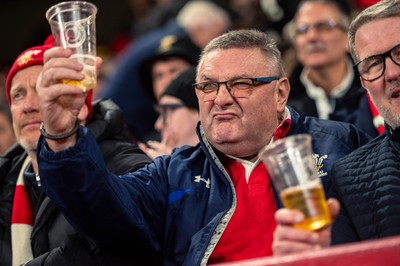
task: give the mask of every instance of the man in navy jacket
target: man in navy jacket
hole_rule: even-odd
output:
[[[83,232],[101,243],[116,246],[127,242],[135,253],[137,246],[162,258],[164,265],[200,265],[239,260],[272,255],[273,234],[276,224],[274,219],[275,211],[281,206],[266,169],[260,161],[258,154],[261,149],[273,141],[286,136],[301,133],[312,134],[315,157],[319,158],[317,167],[325,189],[330,188],[330,169],[335,161],[367,142],[370,138],[358,130],[354,125],[302,116],[286,105],[290,87],[284,72],[280,53],[273,39],[264,33],[256,30],[240,30],[228,32],[214,39],[204,49],[198,66],[195,89],[200,109],[200,122],[197,128],[200,143],[194,147],[185,146],[177,149],[169,156],[156,157],[153,163],[135,172],[120,176],[113,175],[105,167],[95,141],[86,127],[76,127],[76,112],[83,102],[84,93],[77,87],[59,84],[58,79],[82,79],[81,66],[68,59],[71,52],[58,47],[46,53],[46,63],[37,86],[44,123],[38,151],[40,172],[44,189],[78,231]],[[324,236],[328,228],[321,231],[320,245],[328,245],[330,240]],[[59,97],[69,97],[69,106],[61,106],[58,101]],[[337,205],[331,205],[333,216],[338,210]],[[53,173],[57,173],[57,178],[52,178]]]

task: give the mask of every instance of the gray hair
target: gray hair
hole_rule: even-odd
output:
[[[370,22],[388,18],[396,17],[400,17],[400,0],[382,0],[360,12],[357,16],[352,22],[349,29],[348,35],[349,49],[354,62],[358,62],[360,59],[357,55],[355,48],[355,36],[359,28],[364,25]]]
[[[208,43],[201,53],[199,62],[198,69],[203,62],[205,57],[212,51],[217,49],[221,49],[223,50],[235,48],[244,49],[251,49],[258,48],[265,55],[266,59],[270,60],[269,64],[273,65],[276,69],[278,77],[282,77],[286,75],[284,69],[281,53],[274,39],[263,32],[255,29],[241,29],[239,30],[232,30],[215,38]]]

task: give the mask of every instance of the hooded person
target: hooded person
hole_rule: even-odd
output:
[[[180,37],[176,35],[167,35],[159,41],[159,44],[155,54],[148,57],[141,62],[139,70],[143,93],[152,98],[153,106],[157,105],[162,94],[171,81],[188,68],[197,64],[201,51],[199,47],[194,44],[188,36]],[[149,140],[155,140],[160,141],[161,137],[158,131],[153,128],[139,140],[145,142]]]
[[[6,94],[13,120],[13,126],[17,140],[17,144],[10,148],[0,160],[0,266],[23,265],[98,265],[99,261],[113,265],[124,265],[124,257],[119,255],[117,260],[111,250],[105,247],[99,247],[96,242],[75,232],[73,228],[42,190],[36,156],[36,148],[41,132],[42,118],[39,107],[39,100],[36,90],[36,82],[41,73],[44,62],[44,53],[55,46],[50,36],[44,44],[26,49],[18,56],[10,69],[6,81]],[[79,115],[82,123],[86,124],[96,139],[109,168],[116,173],[121,174],[140,168],[151,160],[134,144],[130,143],[124,133],[124,128],[122,112],[111,100],[100,100],[92,105],[92,90],[90,90]]]
[[[175,79],[169,84],[164,92],[161,97],[160,102],[161,106],[167,96],[174,97],[180,100],[186,107],[194,110],[198,112],[199,110],[199,105],[197,97],[194,90],[192,86],[195,82],[196,74],[196,67],[193,66],[183,72]]]
[[[143,144],[139,145],[146,153],[149,157],[154,158],[158,156],[171,153],[173,149],[185,145],[195,146],[198,142],[198,138],[195,131],[196,126],[199,120],[199,107],[198,100],[192,85],[195,81],[196,71],[196,67],[193,66],[183,72],[169,84],[161,96],[157,107],[159,116],[155,124],[155,129],[161,133],[162,141],[148,141],[147,146]]]
[[[160,97],[170,82],[185,70],[192,66],[197,65],[201,50],[187,36],[181,37],[173,35],[169,35],[160,40],[159,46],[156,53],[142,62],[141,71],[142,82],[146,92],[150,94],[153,99],[157,102],[159,101]]]

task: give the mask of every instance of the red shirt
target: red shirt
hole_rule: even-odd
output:
[[[259,162],[252,171],[247,182],[245,168],[239,161],[225,157],[222,161],[234,185],[236,194],[237,204],[235,211],[215,249],[211,255],[208,263],[212,264],[231,261],[237,261],[247,259],[272,255],[272,247],[273,233],[276,227],[276,223],[274,216],[277,209],[273,191],[269,175],[263,163]],[[290,129],[290,119],[286,119],[277,129],[274,135],[274,140],[284,137]]]

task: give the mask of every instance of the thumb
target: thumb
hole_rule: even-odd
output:
[[[333,221],[338,215],[340,210],[340,204],[338,200],[334,198],[331,198],[327,200],[328,207],[331,215]]]

